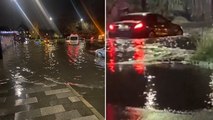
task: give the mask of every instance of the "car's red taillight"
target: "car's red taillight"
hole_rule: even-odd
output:
[[[114,30],[114,25],[110,24],[109,26],[109,30],[112,30],[110,31]]]
[[[139,23],[135,25],[134,29],[141,29],[145,26],[141,23]]]

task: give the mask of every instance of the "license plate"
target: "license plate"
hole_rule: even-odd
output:
[[[131,28],[127,25],[120,25],[119,24],[118,29],[122,31],[129,30]]]

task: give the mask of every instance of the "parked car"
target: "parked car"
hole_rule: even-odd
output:
[[[121,37],[128,38],[151,38],[156,37],[169,36],[182,35],[183,33],[182,27],[178,25],[173,23],[172,22],[161,15],[159,14],[148,12],[142,12],[138,13],[130,13],[125,15],[121,17],[119,21],[116,21],[109,25],[109,38]]]
[[[105,58],[105,48],[106,47],[95,50],[95,54],[98,58],[99,57]]]
[[[104,58],[96,57],[94,60],[96,64],[102,67],[105,67],[105,59]]]

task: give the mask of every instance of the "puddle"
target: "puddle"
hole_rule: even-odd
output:
[[[212,83],[212,70],[202,68],[197,66],[191,65],[187,62],[195,51],[191,49],[183,49],[179,47],[169,47],[159,42],[150,44],[145,43],[145,39],[140,39],[124,40],[120,39],[114,40],[113,39],[109,41],[108,40],[107,51],[107,116],[109,120],[120,119],[126,119],[135,120],[139,119],[146,120],[158,120],[155,116],[162,115],[163,120],[171,119],[172,115],[175,119],[194,120],[187,117],[191,117],[188,113],[192,113],[196,116],[199,116],[197,111],[206,114],[205,110],[211,110],[212,108],[213,97],[212,92],[213,92]],[[149,111],[151,114],[148,114],[141,110]],[[180,117],[175,114],[180,114],[184,114]]]

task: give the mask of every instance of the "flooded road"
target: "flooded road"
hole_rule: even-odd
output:
[[[37,85],[49,86],[53,86],[57,84],[66,84],[70,85],[77,91],[99,111],[103,116],[104,114],[104,81],[104,67],[99,64],[95,61],[95,56],[88,51],[90,50],[85,49],[85,45],[83,42],[78,45],[70,45],[53,43],[49,44],[45,43],[42,43],[38,41],[30,41],[32,42],[17,45],[5,51],[3,61],[0,61],[0,85],[9,83],[12,84],[16,84],[20,91],[24,90],[24,83],[31,83]]]
[[[164,45],[156,43],[148,44],[146,40],[142,39],[134,39],[130,40],[118,39],[109,39],[107,47],[107,72],[106,77],[107,85],[107,120],[212,120],[213,118],[212,112],[213,98],[212,94],[213,90],[212,85],[212,71],[188,64],[187,61],[194,51],[190,49],[183,49],[176,47],[171,47],[169,48]]]

